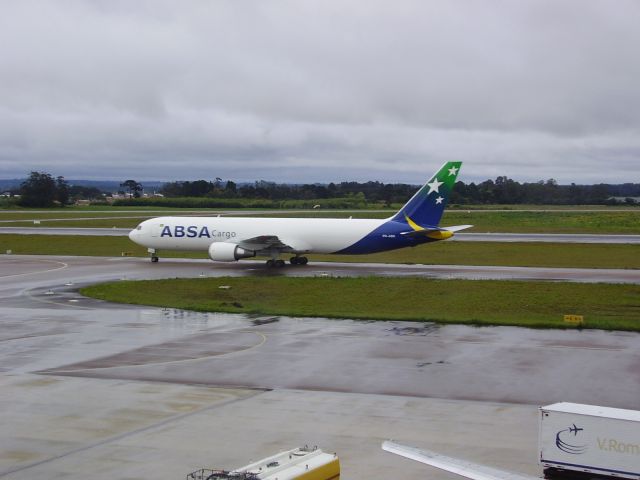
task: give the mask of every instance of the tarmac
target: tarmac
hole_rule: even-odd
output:
[[[229,268],[194,260],[162,260],[157,264],[133,258],[1,256],[0,269],[0,478],[175,479],[201,467],[233,468],[305,443],[339,454],[344,479],[392,478],[445,480],[457,477],[381,451],[380,442],[389,439],[521,473],[537,475],[537,406],[564,400],[640,410],[640,334],[625,332],[533,330],[505,327],[480,328],[424,324],[194,313],[180,310],[115,305],[81,297],[77,287],[94,281],[209,275],[277,275],[398,274],[399,270],[347,264],[284,268],[272,274],[259,263],[234,264]]]

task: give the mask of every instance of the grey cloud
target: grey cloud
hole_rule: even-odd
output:
[[[522,181],[553,177],[562,182],[639,181],[640,65],[638,58],[640,4],[632,1],[573,1],[530,0],[525,2],[423,1],[314,2],[150,1],[87,1],[37,2],[28,0],[0,5],[0,176],[10,178],[36,168],[72,177],[106,177],[137,176],[152,179],[196,178],[218,176],[243,180],[323,181],[347,179],[421,182],[426,174],[447,159],[463,159],[468,180],[507,174]]]

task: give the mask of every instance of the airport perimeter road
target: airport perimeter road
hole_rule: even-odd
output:
[[[301,444],[317,445],[340,456],[345,479],[387,478],[451,480],[452,476],[380,451],[380,442],[387,438],[535,476],[541,472],[536,464],[536,405],[568,401],[640,409],[640,334],[625,332],[532,330],[504,327],[441,326],[406,322],[377,322],[196,313],[179,310],[108,304],[77,295],[79,284],[118,278],[152,278],[220,271],[203,262],[166,262],[154,265],[140,259],[12,256],[0,256],[0,479],[49,478],[83,479],[158,478],[181,478],[200,467],[232,468]],[[265,274],[263,265],[243,265],[237,272]]]
[[[640,235],[616,235],[582,234],[532,234],[510,233],[457,233],[451,240],[458,241],[497,242],[547,242],[570,243],[597,243],[640,244]],[[0,227],[0,234],[14,234],[65,235],[110,236],[127,236],[131,229],[123,228],[66,228],[44,227]]]

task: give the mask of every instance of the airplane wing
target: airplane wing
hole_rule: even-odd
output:
[[[236,242],[241,248],[258,252],[263,251],[272,251],[301,253],[309,251],[308,245],[302,243],[302,242],[291,239],[282,239],[274,235],[262,235],[260,236],[254,237]]]
[[[540,477],[531,476],[505,471],[455,458],[442,455],[432,451],[422,450],[412,447],[401,445],[391,441],[385,441],[382,445],[383,450],[450,472],[473,480],[540,480]]]

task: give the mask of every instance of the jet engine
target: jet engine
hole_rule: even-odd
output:
[[[217,242],[211,244],[208,250],[209,257],[214,261],[229,262],[236,261],[242,258],[254,257],[256,255],[255,251],[246,250],[236,244],[223,242]]]

